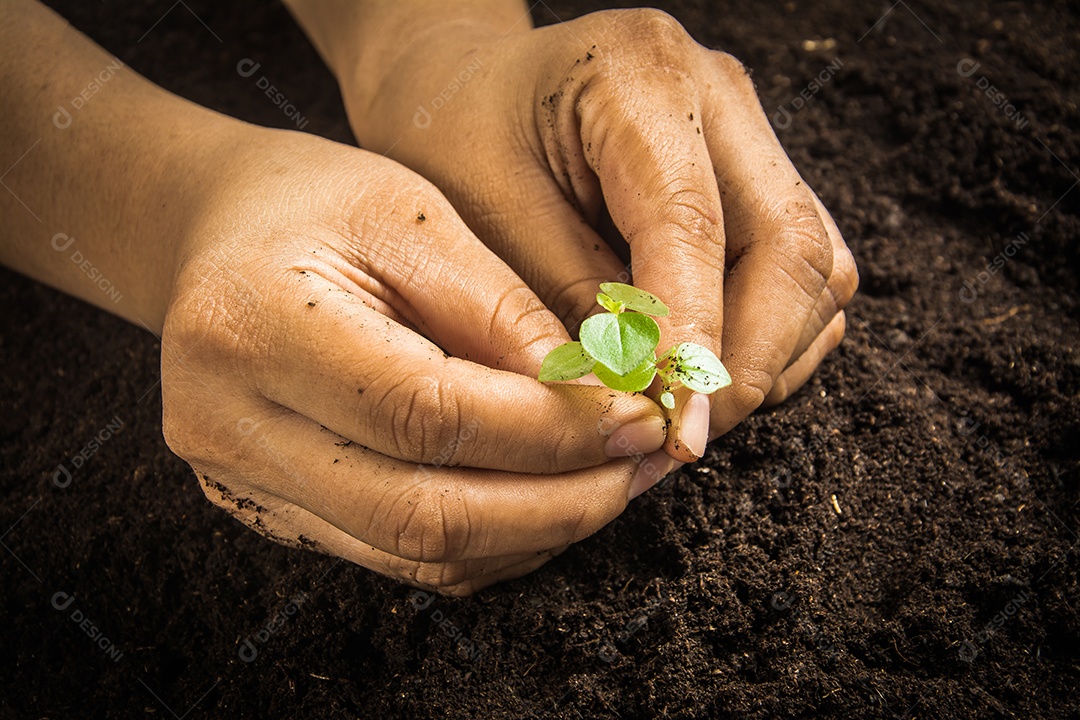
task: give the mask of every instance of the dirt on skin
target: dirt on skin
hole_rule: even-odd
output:
[[[838,221],[862,271],[862,290],[850,307],[847,339],[804,390],[778,409],[761,412],[709,447],[707,457],[633,503],[617,521],[530,576],[464,600],[427,597],[356,566],[266,541],[209,504],[189,468],[169,452],[161,436],[157,340],[144,331],[10,272],[3,271],[0,558],[3,592],[0,715],[5,718],[180,717],[630,718],[635,717],[1076,717],[1080,699],[1080,629],[1077,578],[1079,436],[1077,287],[1080,150],[1076,141],[1080,21],[1067,3],[826,2],[678,2],[665,6],[701,43],[730,51],[747,63],[782,143]],[[123,61],[174,92],[254,123],[297,128],[351,143],[337,87],[281,5],[161,1],[133,4],[56,2],[59,11]],[[533,10],[541,24],[599,9],[595,3],[546,0]],[[292,116],[264,91],[262,77],[288,99]],[[247,58],[261,65],[247,77],[236,69]]]

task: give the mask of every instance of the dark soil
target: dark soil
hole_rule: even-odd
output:
[[[706,458],[634,503],[620,519],[534,574],[465,600],[425,599],[395,582],[323,556],[274,545],[208,504],[188,467],[169,452],[161,436],[157,341],[148,333],[10,272],[1,272],[3,391],[0,417],[2,628],[0,717],[172,717],[509,717],[1077,717],[1080,701],[1080,590],[1077,579],[1080,377],[1077,296],[1080,148],[1077,141],[1080,20],[1064,1],[1033,8],[1016,3],[846,2],[703,2],[668,7],[700,42],[730,51],[748,63],[770,118],[781,110],[779,137],[839,223],[862,270],[862,290],[850,308],[848,338],[805,389],[782,407],[758,414],[710,447]],[[235,65],[250,57],[307,119],[306,131],[351,143],[336,85],[281,5],[163,1],[138,3],[56,3],[67,18],[131,66],[178,94],[259,124],[295,126]],[[535,8],[538,23],[574,17],[595,3],[548,0]],[[79,468],[71,460],[108,426],[123,425]],[[85,616],[108,640],[96,643],[77,622]],[[72,470],[69,486],[53,483],[60,463]],[[828,75],[799,110],[799,92]],[[957,71],[966,58],[980,63],[969,75]]]

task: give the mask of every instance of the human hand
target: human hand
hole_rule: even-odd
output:
[[[666,447],[681,462],[701,456],[707,438],[725,433],[763,403],[776,404],[797,390],[845,334],[845,307],[859,283],[855,264],[832,218],[793,167],[767,121],[744,67],[731,56],[698,46],[672,17],[655,10],[605,11],[542,29],[489,33],[448,8],[446,24],[394,37],[392,55],[370,45],[356,67],[335,67],[359,143],[403,162],[439,186],[473,229],[571,329],[593,310],[597,284],[612,280],[630,281],[621,262],[594,229],[605,207],[631,249],[633,284],[663,298],[672,312],[662,323],[661,348],[689,340],[713,349],[730,371],[734,384],[708,399],[680,391]],[[383,76],[367,58],[374,53],[385,59]]]
[[[300,134],[254,128],[173,96],[118,62],[42,4],[28,0],[0,4],[0,93],[8,110],[0,158],[9,192],[0,193],[0,262],[162,334],[163,429],[170,446],[197,470],[208,496],[258,530],[288,543],[321,549],[377,570],[446,591],[463,593],[537,567],[562,547],[598,529],[673,465],[663,452],[663,421],[658,407],[643,397],[620,396],[598,387],[547,387],[532,379],[546,351],[567,339],[564,328],[514,274],[472,235],[433,186],[390,160]],[[122,65],[109,80],[108,99],[88,104],[65,126],[47,122],[86,86],[86,68],[111,66]],[[95,274],[67,259],[72,244]]]
[[[209,498],[263,534],[289,544],[315,548],[421,585],[459,594],[533,570],[567,545],[594,532],[623,511],[629,496],[666,473],[673,463],[655,456],[665,439],[661,409],[647,399],[592,386],[546,386],[533,379],[546,352],[568,339],[563,327],[516,275],[473,236],[433,185],[385,158],[297,133],[251,129],[236,157],[225,163],[221,194],[209,201],[178,247],[178,266],[162,332],[163,427],[169,446],[195,469]]]

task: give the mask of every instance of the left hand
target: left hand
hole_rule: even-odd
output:
[[[598,12],[564,24],[484,38],[467,25],[419,34],[369,93],[351,92],[349,78],[363,78],[363,87],[372,87],[370,66],[339,74],[353,127],[362,146],[386,154],[428,177],[443,191],[476,234],[503,259],[571,329],[592,311],[598,283],[620,279],[660,296],[672,310],[662,322],[661,352],[679,341],[693,341],[711,348],[729,368],[734,385],[711,396],[709,438],[726,433],[762,403],[778,403],[797,390],[845,334],[844,308],[859,282],[854,261],[830,215],[790,162],[763,113],[746,70],[734,57],[699,46],[672,17],[653,9]],[[690,402],[690,392],[682,389],[666,447],[675,460],[692,461],[704,453],[704,401]],[[604,206],[631,249],[633,279],[595,229]],[[684,408],[692,408],[698,422],[681,422]]]

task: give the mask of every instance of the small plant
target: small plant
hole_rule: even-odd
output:
[[[544,359],[539,375],[541,382],[567,381],[582,377],[592,372],[609,388],[627,392],[639,392],[647,389],[658,374],[663,383],[660,401],[669,410],[674,408],[674,389],[684,385],[698,393],[710,394],[732,383],[730,375],[719,359],[708,348],[689,342],[679,343],[657,358],[656,351],[660,338],[660,328],[653,318],[668,316],[669,309],[655,295],[622,283],[602,283],[596,300],[607,312],[592,316],[582,323],[578,342],[569,342],[551,351]]]

